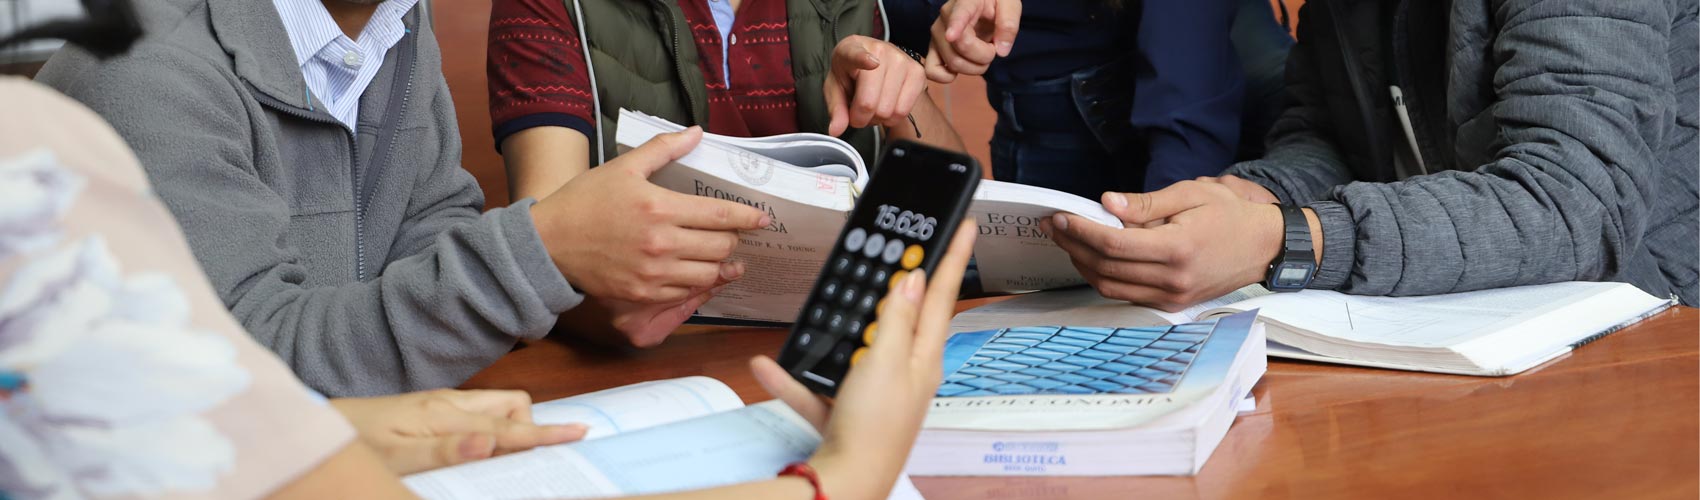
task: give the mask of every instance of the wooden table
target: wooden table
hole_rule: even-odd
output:
[[[1679,307],[1612,335],[1557,360],[1512,378],[1482,378],[1378,370],[1275,360],[1256,390],[1257,410],[1240,416],[1198,477],[1074,478],[914,478],[927,499],[1304,498],[1695,498],[1700,495],[1700,310]],[[769,399],[749,376],[745,364],[752,355],[776,353],[786,334],[778,330],[687,327],[656,349],[636,353],[547,338],[517,350],[468,382],[467,387],[524,389],[540,401],[655,379],[705,375],[724,381],[748,402]]]

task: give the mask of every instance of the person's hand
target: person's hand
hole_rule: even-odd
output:
[[[1043,230],[1068,253],[1078,271],[1104,296],[1174,312],[1226,294],[1246,285],[1263,281],[1268,265],[1278,253],[1284,238],[1282,215],[1277,205],[1248,201],[1223,184],[1188,180],[1149,194],[1104,193],[1103,206],[1126,223],[1127,229],[1115,229],[1075,215],[1060,213],[1040,223]],[[1150,227],[1143,226],[1167,219]]]
[[[530,411],[531,399],[523,391],[471,391],[437,390],[384,397],[335,399],[330,402],[355,428],[361,441],[375,450],[389,469],[398,474],[414,473],[547,445],[559,444],[582,439],[588,429],[582,424],[539,426],[533,424]]]
[[[1019,29],[1022,7],[1021,0],[950,0],[941,7],[940,14],[931,27],[930,49],[926,57],[925,69],[928,79],[940,83],[952,83],[960,74],[983,75],[995,58],[1009,55]]]
[[[931,280],[922,272],[909,273],[886,297],[882,311],[875,321],[875,337],[863,359],[850,370],[834,402],[827,402],[793,379],[785,370],[764,355],[750,362],[757,381],[771,394],[779,398],[822,431],[823,441],[810,462],[821,476],[823,490],[833,499],[885,499],[910,452],[941,378],[942,351],[961,282],[977,231],[971,222],[960,227]]]
[[[771,223],[770,217],[754,207],[730,201],[678,193],[649,183],[648,176],[695,148],[703,135],[697,126],[682,132],[663,134],[599,167],[578,176],[531,208],[534,222],[555,264],[572,286],[588,295],[614,300],[650,304],[676,304],[741,275],[741,267],[727,261],[739,243],[737,231],[761,229]]]
[[[724,281],[712,289],[703,291],[677,303],[648,304],[595,297],[588,297],[583,303],[564,314],[561,319],[580,337],[600,344],[619,347],[632,347],[645,348],[657,346],[689,318],[700,307],[714,296],[725,285]],[[742,273],[743,263],[733,262],[738,274]]]
[[[840,41],[832,53],[831,73],[824,83],[824,93],[830,115],[829,128],[830,135],[839,136],[849,127],[865,127],[871,124],[890,127],[907,126],[910,114],[920,96],[925,92],[926,77],[923,67],[895,45],[871,37],[853,35]]]
[[[1280,203],[1279,199],[1268,189],[1258,184],[1233,175],[1224,175],[1219,177],[1200,177],[1194,180],[1208,183],[1219,184],[1227,187],[1243,199],[1257,203],[1267,203],[1271,204]]]

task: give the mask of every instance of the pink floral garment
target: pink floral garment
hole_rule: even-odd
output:
[[[52,91],[21,79],[0,78],[0,499],[65,498],[251,498],[265,495],[316,466],[352,441],[353,429],[321,399],[304,388],[278,359],[250,339],[215,296],[168,211],[150,193],[144,173],[116,133],[89,110]]]

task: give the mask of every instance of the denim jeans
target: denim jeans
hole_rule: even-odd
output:
[[[1133,76],[1131,63],[1124,61],[1086,69],[1061,78],[1018,85],[987,84],[988,100],[999,115],[990,148],[995,179],[1064,191],[1097,201],[1105,191],[1138,191],[1144,179],[1143,161],[1139,160],[1129,119],[1132,102]]]
[[[998,115],[991,145],[992,171],[996,179],[1064,191],[1097,201],[1105,191],[1135,192],[1144,190],[1146,154],[1128,122],[1135,90],[1131,60],[1084,69],[1057,79],[1015,85],[987,83],[988,102]],[[1242,161],[1262,156],[1264,135],[1284,107],[1284,60],[1294,41],[1273,15],[1267,0],[1242,0],[1231,33],[1246,79],[1246,95],[1241,118],[1241,140],[1236,157]]]

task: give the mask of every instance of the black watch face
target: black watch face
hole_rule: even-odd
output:
[[[1315,267],[1314,263],[1294,262],[1283,262],[1271,273],[1268,285],[1271,290],[1280,291],[1294,291],[1301,290],[1308,286],[1314,273]]]

